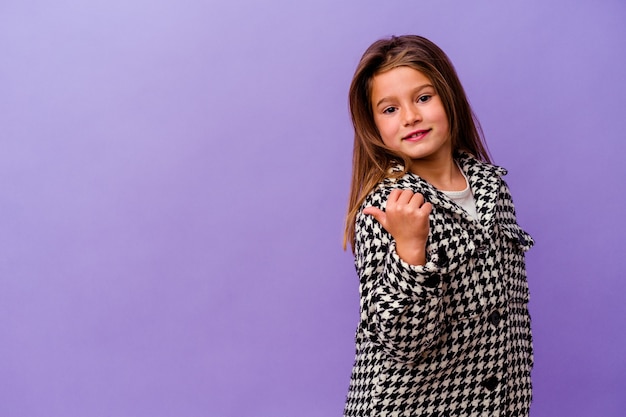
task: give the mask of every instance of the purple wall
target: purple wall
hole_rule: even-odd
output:
[[[431,38],[447,51],[455,63],[481,121],[495,161],[508,168],[520,221],[539,242],[528,256],[536,348],[534,417],[626,415],[626,316],[624,188],[626,177],[624,120],[626,89],[626,4],[622,1],[399,1],[215,2],[196,0],[2,0],[0,12],[0,416],[15,417],[287,417],[340,416],[348,382],[358,310],[357,282],[350,254],[341,251],[342,224],[348,191],[352,143],[346,98],[349,81],[360,54],[374,39],[392,34],[417,33]]]

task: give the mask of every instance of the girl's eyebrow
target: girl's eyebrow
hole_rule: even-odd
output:
[[[418,93],[423,90],[430,87],[430,88],[434,88],[435,87],[431,84],[424,84],[417,87],[412,90],[412,94]],[[392,97],[384,97],[378,101],[375,106],[376,107],[381,106],[379,105],[383,103],[386,101],[391,101]]]

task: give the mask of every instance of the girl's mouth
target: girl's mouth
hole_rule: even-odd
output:
[[[430,132],[430,129],[426,130],[419,130],[411,133],[403,138],[403,140],[415,141],[420,140],[428,133]]]

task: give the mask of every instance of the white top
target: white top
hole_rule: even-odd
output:
[[[470,214],[473,219],[478,220],[478,217],[476,209],[475,201],[465,173],[461,170],[465,179],[466,184],[466,188],[461,191],[440,191],[443,193]]]

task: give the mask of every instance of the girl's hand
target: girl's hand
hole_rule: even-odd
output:
[[[398,256],[406,262],[413,265],[424,265],[426,261],[426,247],[429,231],[429,215],[432,210],[432,205],[424,200],[423,196],[410,190],[393,189],[389,195],[386,206],[386,212],[371,206],[364,208],[363,213],[374,217],[394,239]]]

